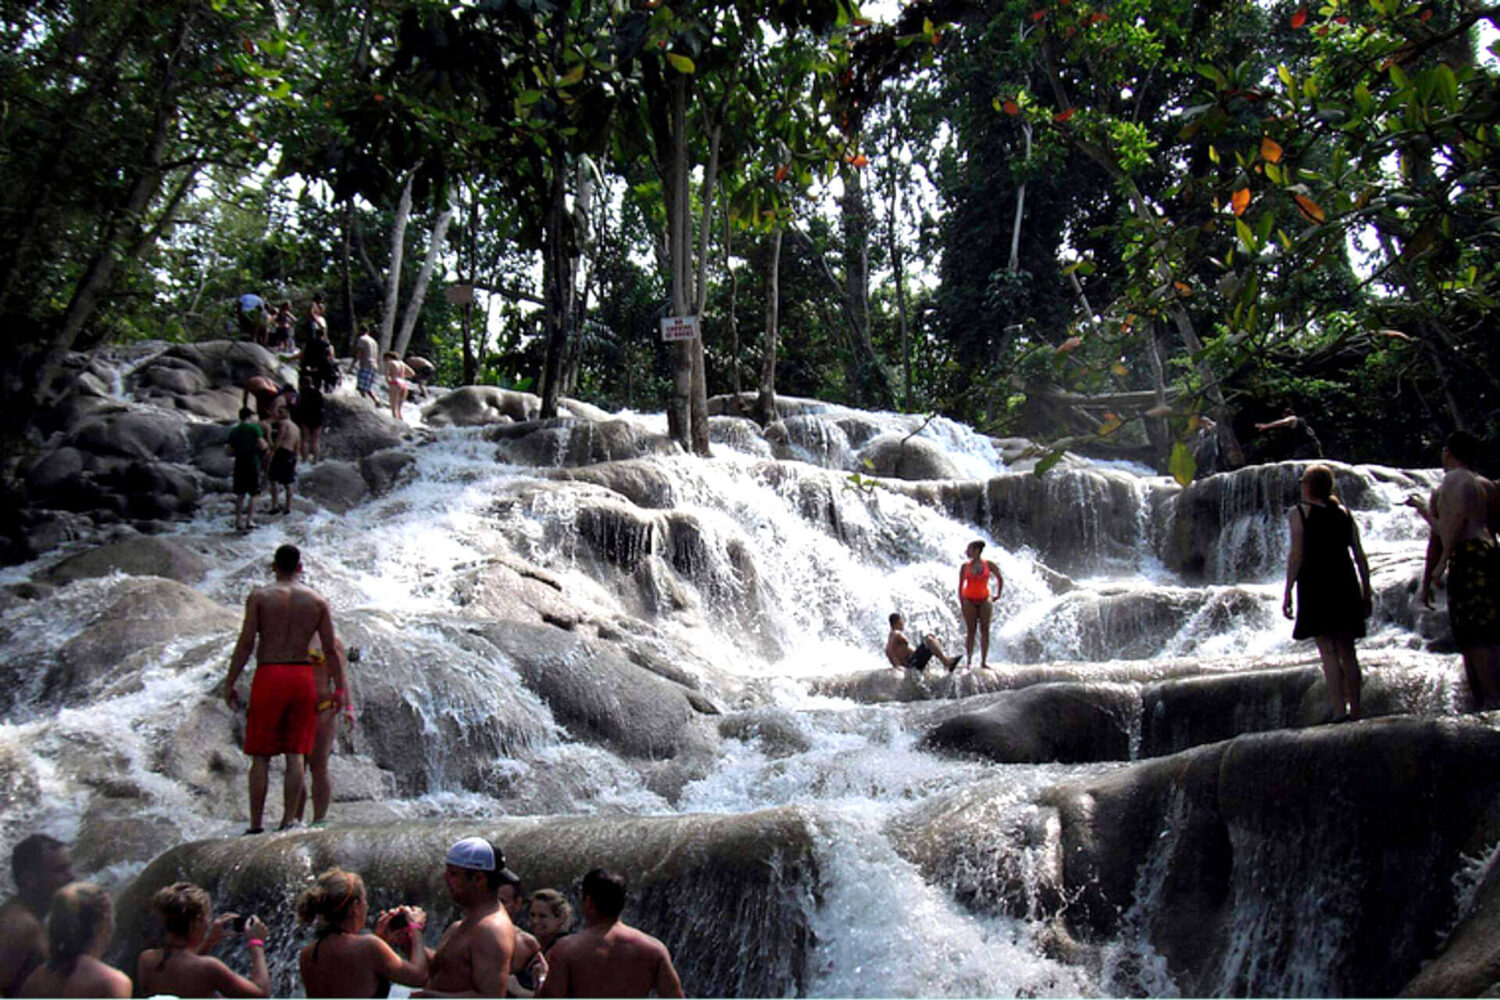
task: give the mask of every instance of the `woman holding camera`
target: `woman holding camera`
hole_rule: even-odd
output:
[[[265,956],[266,925],[257,917],[243,918],[229,912],[214,920],[209,893],[191,882],[177,882],[160,890],[153,896],[152,904],[163,924],[165,941],[163,947],[142,951],[138,960],[137,985],[141,996],[172,995],[186,997],[269,997],[270,979]],[[243,978],[218,959],[205,954],[227,936],[242,936],[251,961],[251,979]]]
[[[334,867],[319,875],[314,885],[302,893],[297,902],[297,918],[304,924],[315,924],[315,941],[303,948],[298,959],[307,997],[388,997],[390,982],[421,988],[428,979],[428,961],[422,935],[426,915],[420,908],[404,906],[382,912],[371,935],[363,932],[369,914],[366,888],[360,875]]]

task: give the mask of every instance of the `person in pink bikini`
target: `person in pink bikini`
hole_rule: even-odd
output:
[[[965,666],[971,666],[976,627],[980,627],[981,669],[989,669],[987,663],[990,627],[994,602],[998,600],[1003,590],[1003,579],[997,564],[982,558],[985,542],[977,540],[970,543],[966,549],[967,560],[961,564],[959,579],[959,601],[966,628],[966,643]],[[994,582],[993,596],[990,581]]]

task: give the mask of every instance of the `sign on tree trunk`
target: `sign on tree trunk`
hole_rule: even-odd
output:
[[[665,317],[661,319],[661,329],[663,342],[690,341],[698,338],[698,316],[683,316],[681,317]]]

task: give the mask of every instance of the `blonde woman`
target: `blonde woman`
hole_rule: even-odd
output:
[[[319,875],[314,885],[302,893],[296,904],[298,920],[315,926],[315,941],[300,950],[299,965],[307,997],[387,997],[391,982],[420,988],[428,979],[428,958],[422,935],[426,917],[422,909],[405,905],[379,914],[373,934],[363,932],[369,915],[365,884],[358,874],[333,867]]]
[[[137,981],[144,996],[170,995],[184,997],[268,997],[272,991],[265,953],[266,925],[256,916],[240,922],[236,914],[227,913],[214,920],[211,899],[207,891],[190,882],[177,882],[158,891],[151,902],[163,924],[165,939],[163,947],[141,951],[137,966]],[[241,935],[251,960],[251,979],[244,978],[207,952],[231,933]]]

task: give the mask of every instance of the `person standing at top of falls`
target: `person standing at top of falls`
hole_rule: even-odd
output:
[[[253,651],[258,658],[247,713],[244,752],[253,758],[248,778],[250,822],[247,834],[261,833],[264,808],[268,787],[270,757],[285,755],[282,830],[293,824],[303,787],[304,758],[315,749],[317,694],[308,648],[315,633],[325,650],[338,648],[328,602],[298,580],[302,572],[299,549],[289,544],[278,547],[273,560],[274,584],[254,589],[247,600],[241,633],[236,643],[225,684],[225,699],[231,710],[239,710],[239,696],[234,685]],[[331,657],[336,707],[342,707],[342,692],[347,689],[342,657]]]
[[[999,599],[1003,590],[1003,579],[997,564],[982,558],[985,542],[976,539],[966,547],[967,560],[961,564],[959,576],[959,602],[966,628],[965,665],[971,667],[976,628],[979,632],[981,655],[980,669],[989,669],[987,663],[990,627],[994,602]],[[993,595],[991,591],[991,580],[994,584]]]
[[[668,950],[659,940],[620,921],[627,894],[624,877],[598,867],[584,876],[581,888],[581,910],[585,925],[582,930],[559,940],[549,951],[550,974],[537,995],[544,997],[646,997],[654,990],[659,997],[683,997],[682,986]]]
[[[373,391],[378,373],[377,360],[379,351],[378,344],[367,326],[361,326],[359,336],[354,346],[351,372],[356,374],[357,394],[367,398],[379,408],[380,403]]]
[[[1283,409],[1283,416],[1275,421],[1254,424],[1255,429],[1260,432],[1276,431],[1285,433],[1279,437],[1279,445],[1272,450],[1279,454],[1279,460],[1300,460],[1323,459],[1324,455],[1320,440],[1306,419],[1297,416],[1291,409]]]
[[[210,997],[268,997],[272,992],[265,954],[266,925],[256,916],[241,920],[231,912],[214,919],[210,894],[191,882],[178,882],[158,890],[151,900],[164,928],[165,945],[140,952],[137,963],[137,981],[142,996]],[[251,979],[244,978],[207,952],[230,934],[242,936],[251,958]]]
[[[885,654],[892,668],[922,671],[934,656],[952,672],[958,661],[958,656],[948,657],[934,635],[927,634],[922,637],[921,645],[914,648],[904,633],[904,617],[898,613],[893,613],[889,616],[890,630],[885,649]]]
[[[44,923],[54,895],[75,878],[68,846],[45,834],[32,834],[16,844],[12,851],[11,868],[17,893],[0,905],[0,996],[17,997],[28,976],[46,960],[48,953],[47,938]]]
[[[1294,640],[1313,638],[1317,642],[1332,710],[1332,722],[1360,718],[1361,678],[1354,640],[1365,635],[1365,621],[1372,609],[1369,569],[1354,519],[1333,494],[1334,480],[1332,470],[1326,465],[1311,465],[1302,475],[1301,486],[1302,499],[1289,514],[1290,540],[1283,607],[1284,616],[1293,619],[1293,587],[1297,589]]]
[[[1447,574],[1449,616],[1454,637],[1461,651],[1468,683],[1480,711],[1500,707],[1500,555],[1490,523],[1491,491],[1471,467],[1478,457],[1480,443],[1474,435],[1460,430],[1449,436],[1443,451],[1444,478],[1433,492],[1428,509],[1415,504],[1429,521],[1430,531],[1421,589],[1423,606],[1432,607],[1432,588]]]
[[[505,908],[500,903],[497,895],[502,884],[519,880],[505,865],[503,853],[487,838],[472,836],[454,842],[445,855],[444,879],[451,899],[462,909],[464,915],[445,930],[435,951],[430,954],[430,974],[427,986],[413,997],[445,997],[460,996],[505,997],[516,944],[515,929]]]

